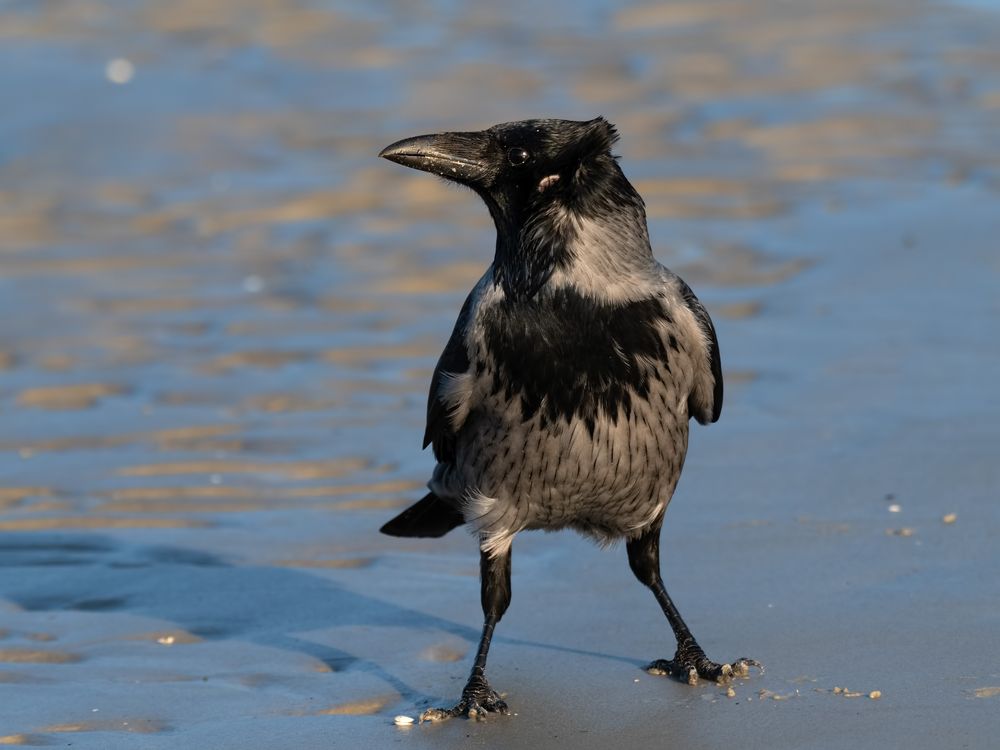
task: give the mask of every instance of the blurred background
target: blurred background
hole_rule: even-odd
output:
[[[427,381],[466,293],[492,258],[494,229],[475,195],[376,159],[380,147],[406,136],[532,117],[607,118],[619,126],[621,166],[646,199],[655,254],[689,281],[716,318],[728,384],[722,422],[694,435],[688,469],[666,523],[666,585],[714,658],[758,657],[772,668],[733,699],[649,678],[636,667],[672,649],[652,599],[630,578],[622,550],[600,551],[571,535],[527,535],[515,558],[514,602],[492,656],[493,681],[522,716],[510,723],[415,729],[405,741],[436,744],[497,737],[513,746],[605,746],[612,736],[652,742],[663,722],[690,747],[712,747],[738,730],[756,747],[839,747],[843,729],[939,748],[942,738],[996,736],[1000,679],[996,574],[1000,346],[1000,5],[989,0],[727,0],[660,2],[345,2],[338,0],[3,0],[0,4],[0,705],[0,743],[89,747],[325,747],[348,731],[356,748],[403,741],[390,718],[456,697],[479,626],[476,544],[460,532],[436,543],[378,538],[376,528],[420,493],[432,460],[420,451]],[[847,681],[865,694],[852,703],[832,691]]]

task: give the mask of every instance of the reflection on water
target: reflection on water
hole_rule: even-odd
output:
[[[492,256],[492,226],[475,197],[438,181],[376,162],[378,148],[400,137],[433,130],[478,127],[527,116],[608,117],[622,130],[621,161],[646,200],[657,254],[691,281],[721,320],[760,316],[768,292],[823,260],[770,246],[770,232],[789,216],[849,211],[904,194],[914,185],[970,182],[995,191],[1000,185],[1000,18],[969,10],[995,2],[970,0],[960,7],[899,0],[868,2],[722,0],[718,2],[483,4],[269,0],[90,1],[9,4],[0,7],[0,86],[7,104],[0,128],[0,527],[9,536],[100,533],[114,542],[94,569],[168,564],[116,558],[115,546],[155,542],[216,552],[234,564],[357,575],[390,549],[371,535],[381,519],[419,492],[430,460],[418,453],[426,381],[461,299]],[[70,681],[79,686],[109,675],[87,662],[112,642],[129,644],[134,678],[149,684],[200,679],[202,662],[159,662],[166,639],[174,652],[202,647],[204,638],[164,621],[133,623],[129,595],[81,620],[59,620],[58,640],[72,640],[74,629],[103,634],[66,650],[29,641],[36,615],[7,601],[19,629],[1,634],[0,663],[17,664],[19,672],[0,670],[0,682]],[[166,731],[177,722],[133,713],[99,721],[62,698],[53,713],[29,712],[0,744],[46,744],[56,733]],[[240,684],[275,691],[343,657],[327,646],[290,646],[272,633],[265,645],[311,656],[291,664],[254,652],[271,673],[243,674],[223,656],[209,668]],[[282,715],[364,715],[388,711],[407,688],[376,686],[362,699],[333,682],[344,700],[305,709],[292,687]],[[426,660],[453,661],[465,652],[453,644],[429,644]],[[753,388],[754,374],[734,365],[728,381],[736,388]],[[181,576],[162,580],[171,597],[184,597]],[[31,665],[61,665],[62,672],[29,673]],[[189,597],[213,597],[214,581]],[[141,612],[162,617],[169,607],[148,606]]]

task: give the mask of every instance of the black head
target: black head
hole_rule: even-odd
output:
[[[483,131],[443,133],[406,139],[390,145],[381,152],[380,156],[409,167],[429,172],[470,187],[484,199],[499,224],[520,224],[534,208],[540,208],[554,199],[571,205],[582,199],[589,179],[609,168],[618,171],[610,149],[618,138],[615,127],[601,117],[588,121],[537,119],[500,124]]]
[[[649,256],[643,202],[622,173],[611,150],[618,137],[615,127],[601,117],[587,121],[543,119],[504,123],[479,132],[457,132],[420,136],[399,141],[382,150],[380,156],[404,165],[432,173],[472,188],[485,200],[498,229],[494,281],[503,285],[509,296],[522,298],[534,295],[558,268],[567,269],[581,248],[576,241],[584,219],[615,227],[620,240],[615,242],[614,252],[621,254],[632,251]]]

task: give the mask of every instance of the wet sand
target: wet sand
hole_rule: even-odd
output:
[[[97,748],[561,747],[654,746],[697,748],[992,747],[1000,730],[1000,503],[1000,404],[994,382],[1000,369],[1000,83],[1000,12],[991,3],[733,2],[430,8],[280,2],[93,2],[0,8],[0,86],[7,102],[0,141],[0,744]],[[630,576],[622,548],[603,551],[570,534],[521,534],[516,543],[513,602],[491,651],[490,677],[517,715],[492,721],[395,728],[392,718],[458,697],[480,628],[475,541],[460,533],[435,541],[380,538],[377,526],[420,493],[431,459],[419,451],[427,380],[466,291],[491,258],[492,226],[474,196],[374,159],[380,146],[405,135],[538,115],[586,118],[601,113],[620,125],[622,165],[646,198],[656,255],[691,281],[716,318],[729,387],[721,422],[693,433],[688,463],[664,530],[664,574],[673,598],[712,657],[760,659],[768,672],[735,682],[733,698],[714,684],[689,687],[640,670],[673,647],[654,601]]]

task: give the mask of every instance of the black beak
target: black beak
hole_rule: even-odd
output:
[[[418,136],[398,141],[383,149],[378,156],[408,167],[432,173],[451,180],[472,186],[485,186],[491,181],[492,170],[488,154],[490,142],[488,134],[484,132],[457,132]]]

